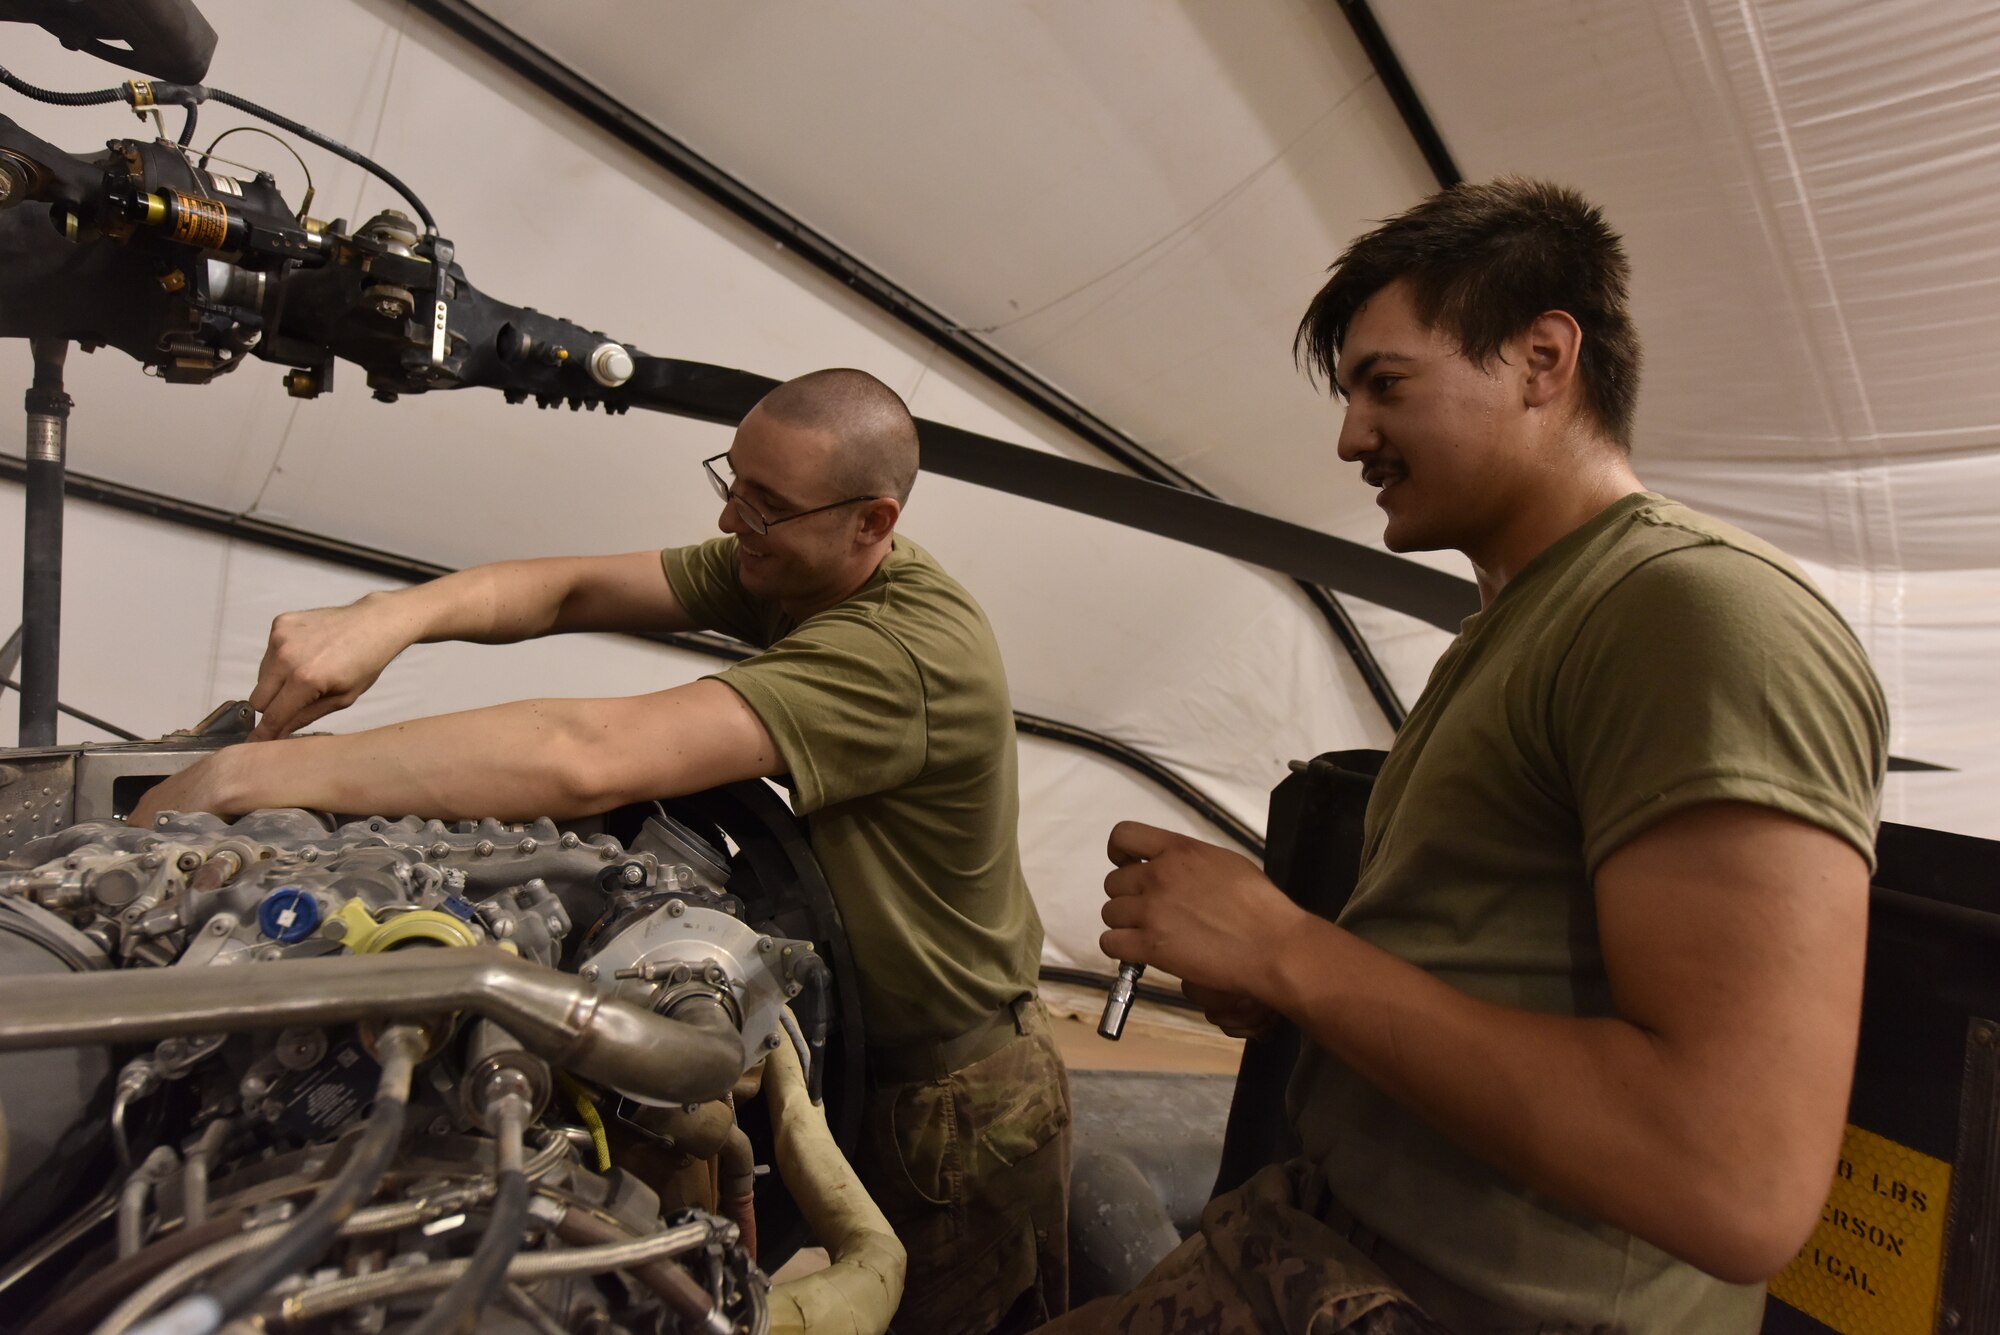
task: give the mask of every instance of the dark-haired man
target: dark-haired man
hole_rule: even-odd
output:
[[[1020,870],[1014,720],[1001,658],[982,610],[925,552],[894,531],[918,470],[917,429],[900,397],[865,372],[832,369],[777,387],[741,422],[728,452],[702,464],[722,503],[720,540],[660,552],[496,563],[346,606],[278,617],[251,701],[263,714],[252,743],[226,749],[148,793],[133,820],[165,810],[243,811],[278,806],[460,818],[569,818],[754,777],[787,777],[851,939],[869,1045],[870,1094],[858,1170],[910,1253],[900,1326],[948,1335],[1030,1324],[1067,1306],[1068,1084],[1035,993],[1043,929]],[[505,643],[565,631],[719,629],[759,647],[757,656],[692,684],[632,698],[526,701],[339,736],[289,737],[298,728],[355,700],[409,644],[447,640]]]
[[[1348,400],[1337,451],[1378,491],[1392,550],[1457,548],[1474,563],[1483,604],[1440,659],[1385,762],[1367,813],[1359,886],[1336,924],[1305,914],[1236,854],[1140,824],[1112,831],[1103,950],[1178,973],[1215,1022],[1242,1033],[1287,1016],[1306,1036],[1287,1109],[1305,1153],[1210,1204],[1201,1232],[1128,1296],[1078,1309],[1052,1331],[1409,1330],[1746,1334],[1760,1327],[1764,1280],[1791,1260],[1817,1220],[1837,1156],[1857,1037],[1868,882],[1886,745],[1886,708],[1864,652],[1836,612],[1782,553],[1641,487],[1628,458],[1639,348],[1625,309],[1627,265],[1616,234],[1572,191],[1506,179],[1441,193],[1353,243],[1301,323],[1299,350]]]

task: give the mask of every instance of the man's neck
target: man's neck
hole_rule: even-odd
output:
[[[842,576],[831,581],[825,590],[810,597],[792,600],[780,600],[779,607],[796,622],[800,623],[847,600],[866,586],[893,549],[893,541],[885,541],[846,569]]]
[[[1540,490],[1529,503],[1514,508],[1507,523],[1476,551],[1466,551],[1474,566],[1482,608],[1490,604],[1514,577],[1540,554],[1621,499],[1645,490],[1623,450],[1605,449],[1581,458],[1562,486]]]

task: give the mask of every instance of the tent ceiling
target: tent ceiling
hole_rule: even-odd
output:
[[[1162,457],[1240,502],[1291,520],[1367,530],[1373,498],[1329,457],[1336,414],[1290,367],[1290,335],[1314,282],[1346,237],[1430,188],[1432,178],[1335,5],[1318,3],[911,6],[884,2],[772,8],[650,4],[635,0],[559,10],[522,0],[486,0],[480,6],[721,166],[1086,405]]]
[[[1898,750],[1982,770],[2000,735],[1982,693],[1966,691],[1992,647],[1963,631],[1967,590],[1993,587],[2000,537],[1986,517],[2000,483],[2000,239],[1989,219],[2000,175],[2000,11],[1965,0],[1923,7],[1797,0],[1536,0],[1512,7],[1415,0],[1381,7],[1382,26],[1468,178],[1516,172],[1573,182],[1601,204],[1627,237],[1648,361],[1637,456],[1648,482],[1779,542],[1819,574],[1874,652],[1896,707]],[[1354,233],[1433,188],[1428,171],[1332,0],[915,7],[870,0],[780,10],[620,2],[558,13],[525,0],[480,0],[481,7],[1228,499],[1367,541],[1380,530],[1369,496],[1329,455],[1337,414],[1291,370],[1289,334],[1320,272]],[[1404,688],[1440,640],[1377,615],[1363,625],[1397,641],[1385,655]]]
[[[1648,359],[1638,462],[1651,483],[1766,535],[1806,559],[1867,641],[1892,695],[1898,752],[1963,767],[1963,774],[1892,780],[1891,818],[1999,834],[2000,734],[1987,682],[2000,637],[2000,541],[1986,515],[2000,479],[2000,237],[1988,219],[2000,171],[2000,14],[1965,0],[1916,7],[1801,0],[1531,0],[1516,6],[1400,0],[1379,17],[1465,174],[1518,171],[1569,180],[1603,203],[1631,244]],[[775,7],[603,0],[587,7],[481,0],[482,7],[1227,499],[1363,541],[1380,533],[1370,494],[1330,454],[1339,412],[1291,369],[1290,331],[1324,267],[1356,231],[1424,195],[1432,179],[1332,0],[897,5],[878,0]],[[307,118],[419,182],[482,287],[622,333],[653,349],[785,376],[837,358],[876,368],[927,416],[1082,458],[1088,449],[619,148],[396,0],[326,7],[309,38],[276,6],[203,0],[223,37],[214,79]],[[714,428],[628,419],[557,430],[555,419],[464,398],[379,409],[349,380],[330,401],[302,407],[245,378],[204,391],[146,389],[99,356],[78,367],[80,468],[451,563],[575,545],[581,515],[608,546],[706,523],[701,494],[657,497],[605,479],[687,477]],[[936,486],[917,537],[974,575],[1007,636],[1023,707],[1078,715],[1231,784],[1245,805],[1261,778],[1235,755],[1355,743],[1372,721],[1311,695],[1356,687],[1283,585],[1167,544],[1101,533],[949,484]],[[1355,611],[1407,697],[1444,637],[1365,607]],[[35,48],[28,33],[8,58],[47,83],[81,87],[88,61]],[[339,166],[323,172],[320,212],[362,216],[378,192]],[[1256,725],[1201,712],[1200,691],[1256,706]],[[148,430],[191,413],[204,428],[162,450]],[[1079,552],[1106,576],[1089,598],[1075,574]],[[1270,660],[1285,664],[1276,690],[1244,692]],[[553,446],[571,463],[559,486],[542,481]],[[102,139],[77,112],[58,141]],[[130,133],[130,115],[103,112],[105,133]]]

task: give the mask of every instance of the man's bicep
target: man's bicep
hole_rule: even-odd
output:
[[[596,723],[600,735],[592,751],[607,808],[623,802],[691,793],[746,779],[777,776],[785,772],[784,760],[763,721],[736,691],[712,678],[660,692],[605,703]]]
[[[1645,831],[1607,857],[1594,880],[1600,938],[1620,1015],[1668,1039],[1699,1038],[1705,1030],[1742,1031],[1809,1022],[1808,1016],[1851,1022],[1858,1011],[1869,875],[1859,852],[1842,838],[1785,813],[1740,803],[1716,802],[1686,810]]]
[[[657,549],[610,556],[577,558],[581,564],[559,614],[558,631],[681,631],[698,629],[698,623],[666,578]]]
[[[1599,935],[1618,1016],[1647,1032],[1706,1125],[1700,1134],[1719,1138],[1726,1157],[1769,1166],[1772,1189],[1824,1190],[1814,1175],[1831,1164],[1845,1110],[1858,1030],[1868,895],[1868,867],[1851,842],[1779,810],[1720,801],[1687,809],[1655,825],[1608,855],[1594,879]]]

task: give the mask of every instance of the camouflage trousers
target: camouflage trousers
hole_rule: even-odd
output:
[[[1067,1077],[1041,1002],[1032,999],[1016,1008],[1019,1035],[996,1052],[936,1080],[877,1086],[869,1094],[856,1170],[909,1254],[906,1289],[892,1328],[901,1335],[982,1335],[1001,1327],[1024,1331],[1068,1309],[1067,1208],[1071,1114]]]
[[[1039,1335],[1247,1335],[1450,1335],[1412,1302],[1366,1255],[1299,1205],[1303,1165],[1281,1164],[1265,1168],[1243,1187],[1216,1198],[1205,1208],[1198,1232],[1161,1261],[1130,1293],[1096,1300],[1043,1327]]]

